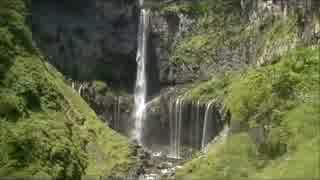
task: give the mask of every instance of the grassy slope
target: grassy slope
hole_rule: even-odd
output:
[[[304,179],[319,178],[319,148],[320,136],[319,132],[320,122],[320,112],[319,108],[320,104],[320,58],[320,48],[303,48],[295,49],[280,59],[279,63],[259,68],[251,69],[241,75],[237,74],[229,78],[225,86],[217,86],[223,84],[220,80],[214,79],[199,86],[192,92],[199,97],[212,97],[220,96],[231,111],[232,119],[231,124],[241,124],[242,129],[238,132],[231,135],[224,144],[211,147],[209,153],[200,159],[196,159],[186,164],[183,169],[177,172],[177,179],[232,179],[247,178],[258,179],[299,178]],[[255,142],[253,136],[250,136],[250,131],[255,128],[260,128],[264,129],[264,138],[263,142]],[[218,91],[199,91],[199,89],[204,89],[211,84]],[[218,94],[211,92],[225,92]]]
[[[225,143],[210,147],[208,153],[185,164],[183,168],[177,172],[176,176],[178,180],[190,179],[195,180],[232,179],[284,179],[289,178],[302,179],[319,178],[319,155],[320,97],[320,46],[308,45],[299,42],[297,17],[293,15],[288,17],[272,16],[263,18],[251,24],[245,24],[237,18],[236,10],[232,11],[228,10],[234,1],[230,0],[213,2],[204,0],[199,4],[189,6],[185,4],[166,7],[162,10],[166,12],[183,12],[199,17],[196,30],[179,42],[174,52],[171,60],[172,64],[181,65],[211,63],[215,61],[214,50],[223,47],[231,48],[242,46],[246,49],[251,49],[249,62],[267,65],[260,67],[253,66],[241,72],[225,72],[225,74],[214,75],[211,80],[198,84],[184,95],[192,99],[200,99],[207,101],[217,97],[230,111],[232,118],[231,125],[240,124],[240,129],[229,136]],[[263,132],[263,139],[258,142],[252,132],[259,129]],[[223,18],[228,14],[228,18]]]
[[[134,161],[130,156],[131,151],[127,140],[104,125],[89,107],[64,81],[62,76],[53,68],[44,62],[33,44],[31,34],[25,23],[26,8],[24,0],[0,0],[0,105],[0,176],[31,176],[35,175],[58,176],[71,179],[78,179],[83,175],[109,175],[115,172],[125,172]]]

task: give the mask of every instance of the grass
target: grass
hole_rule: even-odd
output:
[[[256,171],[255,164],[258,164],[256,159],[257,155],[256,149],[252,141],[249,136],[245,132],[240,134],[234,135],[228,138],[226,142],[210,148],[208,153],[200,157],[185,164],[183,169],[177,171],[177,180],[190,179],[198,180],[227,179],[239,179],[248,178],[248,173]]]
[[[320,52],[320,47],[306,47],[293,49],[279,58],[277,63],[266,66],[252,68],[241,74],[235,73],[227,78],[215,78],[196,87],[187,94],[204,100],[216,97],[221,97],[224,104],[231,114],[231,127],[236,124],[240,124],[242,128],[231,134],[226,143],[211,147],[208,154],[185,164],[183,169],[177,171],[177,179],[266,179],[287,178],[310,179],[319,178],[319,144],[320,102]],[[256,135],[251,132],[257,128],[263,131],[263,139],[256,142]]]
[[[106,126],[74,90],[66,84],[63,76],[43,60],[38,50],[33,43],[31,34],[25,23],[25,17],[27,13],[24,0],[1,0],[0,5],[0,53],[0,150],[1,154],[0,161],[0,176],[39,176],[58,177],[64,179],[79,179],[85,175],[108,176],[114,174],[124,174],[136,160],[131,156],[132,150],[127,140]]]

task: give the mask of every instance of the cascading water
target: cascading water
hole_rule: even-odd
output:
[[[194,147],[199,148],[200,142],[199,144],[200,135],[199,137],[200,129],[200,100],[198,100],[196,107],[196,117],[195,121],[196,119],[195,126],[195,142]]]
[[[133,138],[140,144],[142,144],[143,120],[144,122],[145,116],[146,94],[147,93],[146,72],[147,49],[147,44],[149,29],[149,10],[142,8],[140,14],[140,19],[138,37],[138,45],[136,61],[137,61],[137,75],[135,89],[134,99],[135,103],[134,110],[134,117],[135,121],[133,134]],[[143,7],[144,0],[139,0],[140,6]]]
[[[202,151],[205,147],[208,141],[207,135],[207,131],[208,121],[210,116],[209,115],[211,112],[211,107],[212,105],[215,101],[215,99],[211,101],[207,104],[205,114],[203,128],[202,138],[201,145],[201,147]]]
[[[83,86],[81,83],[78,91],[78,93],[81,97],[81,94]]]
[[[120,122],[121,120],[120,115],[120,111],[121,97],[118,96],[114,101],[113,110],[113,127],[114,129],[119,131],[120,129],[120,125],[121,127]]]
[[[180,153],[181,135],[181,131],[182,115],[182,111],[183,99],[178,98],[174,103],[171,103],[171,105],[170,109],[174,109],[169,113],[173,115],[170,116],[170,151],[169,156],[173,158],[180,158]]]

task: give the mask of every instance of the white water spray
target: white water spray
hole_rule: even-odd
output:
[[[140,144],[142,144],[143,120],[144,122],[145,117],[146,95],[147,91],[146,72],[147,49],[147,44],[149,29],[149,10],[143,9],[141,9],[140,16],[140,20],[138,36],[138,45],[136,61],[137,61],[137,75],[135,89],[134,102],[135,100],[134,113],[135,125],[133,133],[133,138]],[[143,0],[139,0],[140,5],[142,8],[143,4]]]

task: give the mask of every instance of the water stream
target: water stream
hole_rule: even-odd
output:
[[[142,8],[140,12],[140,19],[138,37],[138,45],[136,61],[137,61],[137,73],[135,89],[134,100],[135,104],[134,105],[134,120],[135,120],[133,133],[133,137],[139,144],[143,144],[142,140],[143,126],[143,122],[145,118],[145,112],[147,88],[146,73],[147,50],[147,45],[149,30],[149,10],[147,9]],[[143,5],[143,0],[139,1],[141,8]]]
[[[182,119],[182,110],[183,104],[184,102],[182,98],[177,98],[177,100],[171,103],[173,104],[171,108],[170,106],[170,115],[171,113],[170,120],[170,150],[169,155],[170,157],[178,159],[181,158],[180,154],[181,149],[180,147],[181,143],[181,139]]]
[[[204,120],[203,129],[202,138],[201,145],[201,149],[204,149],[209,140],[208,137],[207,133],[208,129],[208,122],[210,117],[210,113],[212,113],[211,108],[212,105],[215,101],[215,99],[211,101],[206,105],[206,108]]]
[[[120,112],[121,114],[120,106],[121,108],[121,97],[119,96],[117,96],[115,100],[113,101],[115,101],[113,107],[113,128],[116,130],[120,131],[121,124],[120,120],[121,122]]]
[[[174,173],[179,164],[184,158],[184,151],[186,147],[199,150],[204,149],[211,139],[210,129],[212,125],[211,121],[217,121],[217,118],[213,118],[212,114],[213,106],[215,100],[210,101],[205,107],[201,104],[200,100],[195,102],[179,97],[168,103],[168,125],[166,126],[167,132],[162,133],[168,133],[169,143],[166,147],[168,147],[168,152],[150,153],[153,154],[151,159],[156,168],[146,168],[148,172],[142,174],[140,180],[151,180],[160,179],[162,176]],[[144,2],[143,0],[139,0],[139,4],[141,8],[140,13],[140,18],[138,36],[138,44],[136,61],[137,63],[137,72],[134,97],[134,109],[133,113],[134,121],[134,126],[132,132],[132,138],[145,149],[147,145],[144,129],[148,126],[146,113],[148,108],[156,102],[160,102],[161,100],[160,96],[155,98],[147,103],[147,73],[146,66],[148,59],[147,49],[150,24],[150,10],[143,8]],[[117,99],[116,105],[114,107],[115,129],[120,128],[120,99]],[[163,164],[164,168],[158,166],[155,164]]]
[[[196,113],[195,117],[196,115],[195,122],[196,120],[195,125],[195,138],[194,147],[197,148],[198,148],[200,144],[199,142],[200,136],[199,137],[200,131],[200,122],[201,124],[200,119],[200,100],[198,100],[196,106]]]

